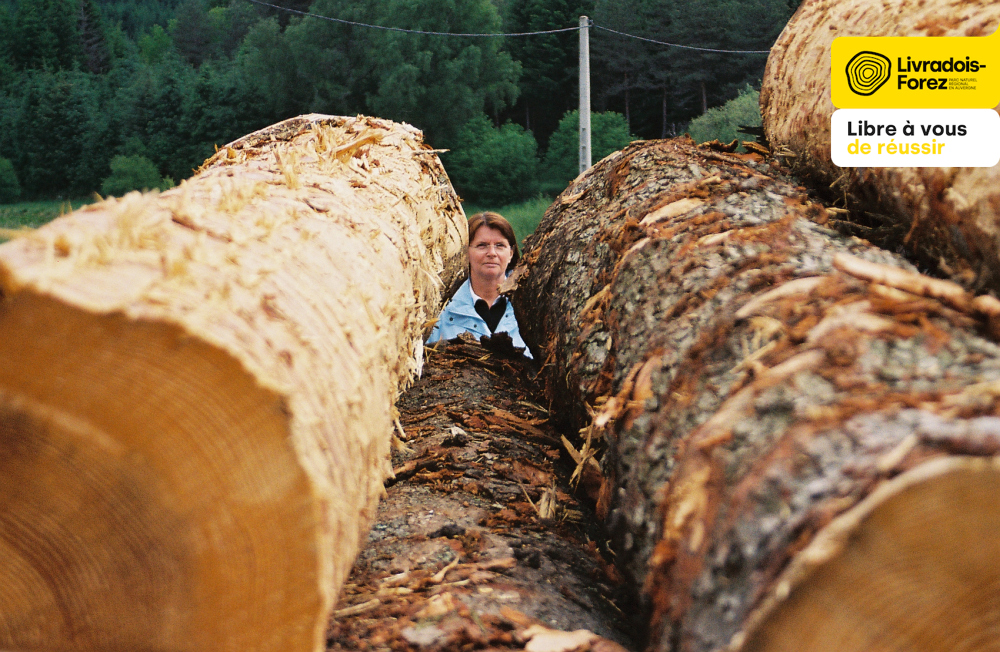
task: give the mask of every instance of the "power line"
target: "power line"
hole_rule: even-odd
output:
[[[464,37],[517,37],[550,34],[574,31],[578,31],[580,27],[573,27],[541,31],[514,33],[459,33],[426,31],[376,25],[369,24],[330,17],[301,11],[272,4],[259,0],[248,0],[249,2],[300,15],[344,24],[382,30],[424,35]]]
[[[512,33],[458,33],[417,30],[369,24],[310,13],[273,4],[260,0],[247,0],[252,3],[299,15],[338,23],[367,28],[421,35],[464,37],[521,37],[578,31],[582,28],[578,26],[549,30]],[[589,26],[621,36],[660,45],[696,51],[732,54],[768,54],[770,50],[732,50],[705,48],[671,43],[660,41],[618,31],[598,25],[591,21]]]
[[[670,43],[647,38],[625,33],[601,26],[596,24],[591,25],[597,29],[601,30],[621,36],[661,45],[697,51],[718,53],[737,54],[769,54],[770,50],[731,50],[706,48]]]

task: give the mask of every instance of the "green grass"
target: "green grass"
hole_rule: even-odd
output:
[[[0,228],[9,229],[36,228],[63,214],[69,213],[83,206],[94,202],[94,198],[84,198],[65,201],[54,200],[48,201],[24,202],[9,204],[0,204]]]
[[[521,203],[504,206],[499,208],[466,203],[462,206],[468,216],[484,211],[493,211],[502,215],[511,223],[519,244],[523,245],[524,240],[539,224],[545,211],[553,201],[549,197],[540,196],[534,199]]]

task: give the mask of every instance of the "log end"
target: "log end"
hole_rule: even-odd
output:
[[[0,473],[0,649],[312,649],[323,640],[318,624],[326,613],[315,549],[320,510],[290,443],[287,409],[281,397],[260,385],[232,357],[168,324],[133,321],[120,314],[93,315],[26,291],[0,300]]]
[[[729,648],[732,652],[835,651],[906,650],[914,652],[945,650],[994,650],[1000,628],[1000,508],[1000,462],[994,459],[945,458],[930,461],[886,483],[865,500],[826,527],[789,567],[742,634],[737,634]]]

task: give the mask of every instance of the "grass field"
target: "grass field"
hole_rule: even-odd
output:
[[[63,214],[67,213],[94,202],[94,198],[82,198],[66,201],[60,201],[56,200],[48,201],[24,202],[11,204],[0,204],[0,228],[7,229],[35,228],[42,225]]]
[[[504,216],[512,225],[519,244],[523,245],[524,240],[538,225],[545,211],[553,201],[548,197],[539,197],[522,203],[508,205],[498,208],[464,203],[463,208],[468,216],[487,210],[497,212]]]

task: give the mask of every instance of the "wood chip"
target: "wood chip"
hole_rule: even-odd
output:
[[[746,319],[760,312],[765,306],[778,300],[792,296],[809,294],[828,277],[825,276],[813,276],[791,280],[773,289],[756,296],[739,309],[735,315],[737,319]]]
[[[833,260],[834,267],[857,278],[879,283],[925,297],[935,298],[961,310],[969,310],[971,303],[971,297],[959,284],[949,281],[931,278],[918,273],[887,265],[871,262],[850,254],[838,253]]]
[[[700,199],[685,198],[671,203],[649,214],[641,220],[640,226],[648,226],[664,220],[676,217],[692,211],[704,205],[704,201]]]
[[[334,611],[332,615],[335,618],[340,618],[358,615],[373,610],[382,604],[380,599],[376,598],[363,603]]]
[[[444,581],[445,577],[449,571],[453,569],[458,565],[460,560],[457,555],[454,560],[447,565],[432,577],[431,581],[436,584]]]
[[[584,648],[599,637],[595,634],[587,630],[577,630],[568,632],[550,629],[540,625],[534,625],[523,632],[522,636],[529,639],[525,647],[525,652],[570,652]]]

